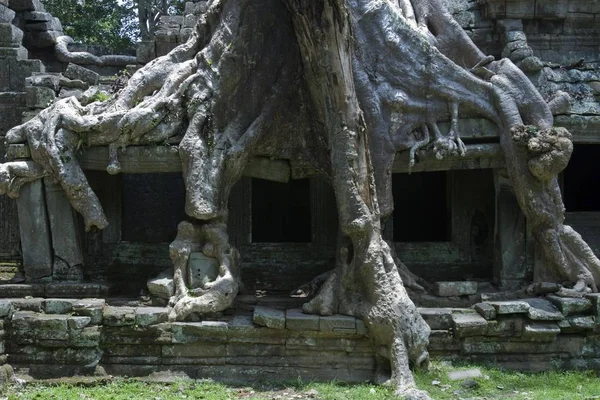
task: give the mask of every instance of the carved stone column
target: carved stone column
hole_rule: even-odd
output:
[[[506,170],[502,169],[494,169],[495,203],[495,228],[494,251],[494,279],[499,286],[504,289],[514,289],[522,287],[525,283],[530,271],[528,260],[528,241],[525,217],[520,208]]]
[[[20,231],[24,271],[27,281],[51,280],[53,263],[53,255],[50,229],[48,219],[43,183],[40,179],[24,185],[21,190],[17,203]]]

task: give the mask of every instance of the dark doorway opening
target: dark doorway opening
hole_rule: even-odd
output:
[[[447,186],[447,172],[426,172],[411,174],[393,174],[392,179],[392,188],[394,200],[393,225],[393,236],[394,242],[446,242],[451,240],[451,222]]]
[[[292,180],[286,184],[259,179],[252,179],[252,242],[259,242],[278,243],[287,242],[304,243],[311,242],[310,179]]]
[[[177,227],[180,222],[187,219],[184,208],[185,202],[185,188],[181,173],[163,173],[159,174],[123,174],[122,240],[131,242],[148,243],[159,243],[172,242],[177,234]]]
[[[600,162],[600,145],[585,145],[579,144],[574,146],[573,154],[569,163],[564,172],[563,181],[563,190],[565,207],[567,212],[581,212],[600,211],[600,175],[598,173]]]

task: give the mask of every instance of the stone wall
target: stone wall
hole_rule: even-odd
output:
[[[73,375],[100,375],[143,376],[166,371],[194,378],[209,378],[230,382],[244,382],[268,379],[338,380],[356,382],[374,379],[377,366],[376,350],[362,322],[352,317],[336,315],[325,317],[304,314],[298,309],[274,308],[261,304],[261,298],[245,299],[237,302],[234,315],[225,315],[200,322],[168,322],[167,308],[145,307],[138,304],[107,305],[104,300],[33,299],[13,299],[0,301],[0,323],[4,326],[6,353],[0,359],[15,367],[17,373],[32,378],[52,378]],[[549,295],[545,297],[510,301],[485,301],[470,309],[420,308],[420,312],[432,329],[429,350],[432,355],[443,359],[490,363],[496,366],[531,371],[565,368],[600,370],[600,304],[598,294],[579,299],[568,299]],[[386,369],[385,361],[379,367]]]

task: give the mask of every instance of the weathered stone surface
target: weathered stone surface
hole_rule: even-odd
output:
[[[191,252],[189,259],[189,284],[191,288],[205,287],[204,285],[215,280],[219,273],[219,261],[215,258],[206,256],[200,252]]]
[[[419,308],[418,310],[420,314],[432,330],[445,330],[449,329],[453,326],[452,313],[451,309],[445,308]]]
[[[488,323],[486,320],[477,313],[452,313],[452,318],[454,326],[454,332],[457,337],[463,337],[484,335],[486,331]]]
[[[572,332],[573,331],[580,331],[591,330],[595,328],[596,324],[594,317],[590,316],[571,316],[567,318]]]
[[[495,301],[493,302],[489,302],[496,310],[497,314],[512,314],[527,313],[530,307],[528,303],[523,301]]]
[[[31,108],[36,108],[41,109],[46,108],[55,102],[56,94],[53,89],[46,87],[26,87],[26,96],[27,106]]]
[[[22,60],[28,58],[28,52],[26,48],[22,46],[16,47],[0,47],[0,57],[4,57],[13,58],[17,60]],[[9,85],[6,83],[7,79],[5,78],[0,78],[0,88],[9,88]]]
[[[488,321],[488,326],[484,336],[507,337],[518,337],[522,335],[524,323],[524,319],[521,317],[512,317],[501,317],[497,320],[492,320]]]
[[[253,317],[253,322],[258,325],[276,329],[285,329],[286,320],[284,311],[274,309],[260,306],[256,306],[254,310]]]
[[[103,310],[105,306],[105,300],[101,299],[89,299],[87,300],[79,300],[73,303],[73,314],[80,316],[87,316],[91,318],[90,323],[96,325],[101,324],[103,317]]]
[[[9,7],[16,11],[45,11],[43,4],[38,0],[9,0]]]
[[[9,317],[12,313],[12,308],[13,310],[12,303],[9,301],[4,299],[0,299],[0,318],[4,318]]]
[[[221,344],[194,343],[196,344],[191,344],[183,345],[185,344],[167,345],[163,346],[162,351],[162,357],[181,357],[190,358],[197,357],[201,358],[206,357],[224,357],[227,353],[226,345]]]
[[[286,328],[292,330],[298,330],[319,331],[319,316],[309,314],[305,314],[299,309],[291,309],[286,311]]]
[[[116,307],[108,306],[103,309],[103,324],[107,326],[113,326],[117,327],[124,326],[130,326],[135,324],[135,311],[133,308],[125,307]]]
[[[173,343],[193,343],[198,341],[223,342],[227,341],[228,331],[229,326],[226,322],[216,321],[204,321],[200,322],[178,322],[170,324],[173,337]]]
[[[168,308],[150,307],[140,307],[135,310],[135,324],[139,326],[146,326],[153,325],[166,322],[168,321]]]
[[[50,30],[45,31],[35,32],[29,32],[24,36],[24,40],[23,42],[26,47],[40,48],[45,48],[54,46],[57,38],[63,35],[63,31]]]
[[[458,352],[461,348],[459,339],[455,337],[447,330],[432,330],[430,334],[428,350],[431,353],[435,353],[439,352],[441,354],[446,355],[450,352]]]
[[[548,295],[547,298],[549,300],[566,316],[580,313],[584,313],[591,309],[592,303],[588,298],[573,298],[561,297],[553,295]]]
[[[79,282],[83,280],[83,276],[81,268],[76,267],[83,265],[83,254],[80,241],[79,229],[76,218],[75,212],[71,206],[62,189],[58,184],[49,179],[45,179],[44,183],[46,198],[47,210],[48,210],[54,256],[58,258],[66,263],[61,273],[55,267],[54,275],[55,280]],[[54,84],[58,85],[58,80],[54,80]],[[57,263],[55,259],[55,266]]]
[[[83,316],[70,316],[67,321],[68,328],[71,330],[81,330],[86,327],[91,323],[91,317]]]
[[[156,46],[154,41],[142,41],[137,44],[136,50],[136,55],[138,62],[143,64],[147,63],[156,58]]]
[[[456,281],[454,282],[435,282],[435,294],[442,297],[462,296],[475,294],[477,291],[477,282],[469,281]]]
[[[23,32],[19,28],[15,26],[10,23],[0,23],[0,47],[19,47],[22,43],[23,36]]]
[[[23,18],[27,21],[46,22],[54,20],[52,14],[46,12],[34,11],[30,11],[23,14]]]
[[[76,300],[54,299],[47,299],[43,301],[44,305],[44,312],[48,314],[67,314],[73,312],[73,303]]]
[[[563,315],[550,301],[543,299],[540,298],[536,299],[528,299],[522,300],[528,303],[530,307],[528,311],[528,315],[529,319],[539,321],[559,321],[565,318]]]
[[[12,299],[11,302],[14,310],[19,311],[28,311],[35,312],[39,313],[43,311],[43,304],[44,300],[41,298],[32,298],[28,297],[21,299]]]
[[[93,71],[83,67],[77,65],[72,63],[69,63],[66,70],[63,74],[64,76],[73,80],[79,80],[87,83],[91,85],[98,85],[99,74]]]
[[[553,323],[528,323],[524,325],[523,333],[522,337],[527,340],[544,342],[553,341],[557,338],[556,337],[561,331],[557,324]]]
[[[25,80],[27,86],[44,87],[49,88],[56,92],[59,90],[60,76],[59,74],[50,74],[47,73],[43,74],[39,74],[28,77]]]
[[[101,298],[107,296],[109,291],[109,287],[107,284],[97,283],[48,283],[45,287],[45,293],[47,297],[64,298]]]
[[[597,322],[598,323],[600,324],[600,293],[594,293],[586,295],[586,299],[590,300],[592,306],[591,311],[592,309],[592,315],[594,315]]]
[[[451,371],[447,373],[448,378],[452,381],[463,380],[483,377],[482,373],[480,369],[471,369],[469,370],[468,370]]]
[[[150,279],[147,283],[148,290],[152,295],[162,299],[169,300],[174,294],[173,269],[172,267],[167,269],[162,272],[155,278]]]
[[[491,305],[487,303],[479,303],[475,304],[474,309],[483,317],[487,320],[492,320],[496,318],[496,309]]]
[[[15,12],[9,8],[7,6],[0,3],[0,23],[12,23],[13,18],[15,17]]]
[[[0,286],[0,297],[5,298],[17,298],[29,296],[44,296],[45,292],[45,285],[41,284],[4,284]]]
[[[321,316],[319,319],[319,330],[325,332],[336,332],[352,334],[356,333],[356,318],[354,317],[342,315],[333,315],[331,316]]]
[[[42,181],[38,180],[24,185],[21,190],[17,203],[23,255],[23,265],[26,278],[35,280],[50,277],[52,273],[53,257],[46,208],[45,199]]]

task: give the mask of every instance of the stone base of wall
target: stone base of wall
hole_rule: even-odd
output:
[[[35,379],[44,379],[78,375],[151,376],[165,372],[195,379],[208,378],[228,382],[293,379],[362,382],[373,379],[376,367],[375,348],[362,321],[345,316],[322,317],[304,314],[298,309],[279,310],[258,305],[253,311],[238,310],[235,315],[223,316],[211,321],[191,322],[168,322],[168,308],[148,307],[110,306],[103,299],[56,299],[30,298],[0,300],[0,316],[4,334],[0,335],[0,363],[16,368],[17,372]],[[421,308],[421,313],[432,329],[429,351],[433,357],[490,364],[512,369],[535,371],[557,368],[600,369],[599,295],[578,299],[566,299],[553,296],[507,302],[486,302],[469,309]]]

